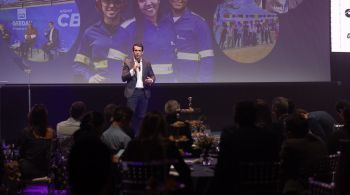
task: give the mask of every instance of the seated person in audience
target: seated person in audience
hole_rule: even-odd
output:
[[[50,61],[51,60],[53,59],[53,55],[50,51],[53,49],[57,48],[59,43],[59,34],[58,30],[54,27],[54,23],[52,21],[48,23],[48,25],[49,29],[45,32],[45,36],[47,40],[47,41],[42,47],[43,50],[46,55],[48,55]]]
[[[104,108],[104,119],[105,119],[103,131],[107,130],[111,125],[113,122],[113,117],[115,109],[118,107],[116,104],[110,103],[112,104],[107,104]]]
[[[115,109],[118,107],[116,104],[109,104],[105,106],[104,111],[105,124],[104,125],[104,131],[106,130],[112,125],[113,121],[113,117]],[[132,129],[130,125],[129,126],[125,126],[123,129],[124,132],[132,139],[134,138],[134,134]]]
[[[330,136],[333,132],[334,130],[335,120],[328,112],[322,111],[311,111],[310,113],[309,111],[308,118],[311,119],[316,120],[320,125],[325,134],[326,138],[326,142],[328,142],[329,135]]]
[[[308,121],[308,126],[310,131],[314,134],[318,136],[326,143],[327,143],[329,138],[332,133],[334,128],[335,122],[334,118],[328,113],[324,111],[318,111],[308,112],[305,110],[301,109],[297,109],[297,112],[301,113]]]
[[[215,171],[214,189],[222,194],[228,191],[235,193],[240,193],[238,185],[239,181],[237,174],[239,170],[239,164],[247,162],[270,162],[279,161],[280,140],[276,134],[272,133],[264,128],[257,127],[258,122],[257,118],[257,109],[254,101],[243,101],[237,103],[235,107],[234,119],[235,123],[232,127],[223,130],[220,139],[220,150]]]
[[[68,183],[71,191],[73,195],[107,195],[116,194],[112,192],[113,186],[112,163],[109,149],[101,140],[97,139],[86,139],[75,143],[74,144],[71,149],[68,160]]]
[[[123,129],[128,129],[130,125],[133,113],[133,112],[129,107],[123,106],[118,106],[114,111],[112,119],[113,121],[109,128],[102,134],[101,139],[109,148],[111,151],[112,155],[116,155],[121,149],[125,149],[130,141],[131,141],[131,138],[125,133]]]
[[[303,115],[303,113],[297,112],[287,117],[286,122],[286,128],[288,132],[288,138],[283,144],[280,155],[281,157],[281,170],[283,189],[283,194],[292,194],[301,195],[306,192],[307,187],[308,183],[308,178],[314,175],[318,171],[317,168],[318,163],[328,155],[327,147],[323,141],[317,136],[309,132],[307,119]]]
[[[4,42],[8,44],[10,43],[11,37],[10,32],[5,28],[3,24],[0,23],[0,35]]]
[[[80,127],[80,122],[83,116],[87,109],[85,103],[81,101],[75,101],[77,102],[73,102],[70,108],[69,113],[69,118],[66,120],[58,123],[56,129],[57,133],[57,137],[59,138],[60,145],[62,153],[65,157],[67,157],[72,144],[73,144],[73,133],[79,129]]]
[[[34,106],[29,114],[28,118],[29,122],[28,126],[24,130],[22,135],[19,141],[20,157],[20,163],[22,175],[22,179],[31,179],[39,177],[43,177],[48,175],[49,166],[51,154],[51,150],[52,140],[55,134],[53,129],[48,127],[47,109],[44,105],[40,104]]]
[[[342,100],[337,101],[335,106],[336,112],[338,116],[340,119],[340,123],[342,124],[344,123],[344,119],[343,112],[345,109],[350,107],[350,102],[344,99]]]
[[[28,58],[28,52],[29,48],[33,47],[35,43],[37,36],[37,31],[35,27],[34,27],[32,23],[29,23],[26,30],[24,37],[24,41],[21,43],[20,48],[20,55],[23,57]]]
[[[257,99],[255,100],[256,114],[256,119],[255,126],[262,128],[271,128],[272,124],[272,118],[271,114],[272,114],[270,109],[268,105],[265,100],[261,99]]]
[[[294,112],[290,110],[295,107],[294,106],[291,101],[284,97],[275,97],[272,101],[272,110],[271,108],[272,116],[272,121],[274,128],[279,129],[280,129],[281,133],[283,136],[283,140],[286,139],[287,135],[287,133],[285,127],[285,121],[288,116],[289,113]]]
[[[75,131],[73,135],[74,143],[75,143],[82,140],[89,139],[100,139],[101,136],[103,131],[104,119],[103,114],[99,112],[94,111],[90,111],[85,114],[82,119],[80,124],[80,128],[76,131]]]
[[[57,134],[58,138],[63,138],[72,136],[74,132],[78,130],[80,126],[80,122],[83,116],[87,109],[85,103],[81,101],[75,101],[77,102],[73,102],[70,108],[69,113],[69,118],[66,120],[58,123],[57,126]]]
[[[281,129],[281,126],[277,126],[273,125],[272,120],[272,115],[269,104],[264,100],[262,99],[256,99],[255,101],[256,117],[255,122],[255,126],[261,129],[263,129],[270,133],[273,138],[274,136],[275,146],[278,147],[278,151],[280,151],[280,148],[284,140],[283,129]]]
[[[341,151],[341,140],[350,140],[350,107],[346,108],[345,107],[343,111],[342,109],[342,116],[344,124],[344,127],[336,131],[331,135],[328,143],[329,149],[330,154],[334,154],[338,151]]]
[[[166,128],[166,122],[163,116],[158,112],[151,112],[147,113],[143,120],[141,127],[139,136],[130,142],[121,157],[123,161],[137,161],[141,162],[164,161],[174,161],[173,165],[175,169],[179,174],[179,178],[181,182],[185,184],[187,189],[190,190],[192,189],[192,185],[190,171],[179,151],[175,144],[168,139],[168,134]]]
[[[191,135],[190,124],[180,119],[180,114],[181,110],[180,105],[176,100],[170,100],[166,102],[165,107],[166,120],[168,127],[169,139],[172,141],[176,142],[178,147],[187,151],[190,151],[192,146],[193,140]]]

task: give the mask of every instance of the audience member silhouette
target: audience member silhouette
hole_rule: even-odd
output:
[[[340,119],[340,123],[343,123],[344,121],[343,112],[345,109],[350,107],[350,102],[344,99],[337,101],[335,106],[336,112],[338,116]]]
[[[179,174],[180,181],[184,183],[189,190],[192,189],[192,185],[189,167],[185,163],[183,158],[180,154],[175,144],[168,139],[168,134],[166,130],[166,122],[163,116],[158,112],[151,112],[147,113],[143,120],[141,127],[139,136],[130,142],[127,147],[122,156],[122,160],[129,161],[139,161],[144,162],[161,161],[166,160],[175,162],[173,164],[176,170]]]
[[[81,121],[80,128],[73,135],[74,142],[78,142],[79,140],[90,139],[99,139],[102,134],[104,122],[104,117],[102,116],[104,115],[99,112],[94,111],[90,111],[84,115]]]
[[[69,110],[69,118],[66,120],[58,123],[57,126],[56,130],[57,132],[57,136],[59,140],[60,145],[60,150],[62,153],[63,157],[68,157],[68,154],[71,147],[73,143],[73,135],[80,127],[81,120],[87,109],[85,103],[81,101],[75,101],[77,102],[73,102]]]
[[[68,160],[68,181],[70,188],[73,195],[108,195],[112,194],[113,183],[112,178],[112,163],[109,148],[101,141],[90,137],[86,139],[75,142],[71,149]]]
[[[112,154],[114,155],[118,153],[120,149],[125,149],[131,140],[130,136],[127,135],[124,131],[124,129],[129,129],[133,113],[133,112],[129,107],[123,106],[119,106],[115,108],[112,118],[112,123],[108,129],[102,134],[101,139],[110,149]]]
[[[104,125],[104,131],[106,130],[112,125],[113,121],[113,116],[116,108],[121,107],[115,104],[109,104],[105,106],[104,111],[105,124]],[[123,127],[123,131],[131,138],[133,139],[134,137],[134,132],[130,125],[128,126]]]
[[[304,113],[296,112],[286,118],[286,128],[288,132],[288,138],[283,144],[281,151],[281,160],[282,164],[281,167],[282,177],[284,185],[283,190],[283,194],[294,195],[302,194],[306,192],[307,187],[308,183],[308,178],[314,175],[317,170],[317,165],[321,159],[325,158],[328,154],[327,148],[324,142],[317,136],[309,132],[308,125],[308,121],[303,114]]]
[[[110,127],[110,126],[113,122],[113,117],[115,109],[118,107],[116,104],[110,103],[111,104],[107,104],[104,108],[104,112],[103,110],[105,122],[103,130],[104,131]]]
[[[318,136],[326,143],[327,143],[329,138],[332,133],[334,128],[335,122],[334,118],[328,113],[324,111],[318,111],[308,112],[305,110],[301,109],[297,109],[297,112],[301,113],[308,121],[308,126],[310,131],[314,134]]]
[[[262,99],[256,99],[255,101],[256,117],[255,122],[255,126],[261,129],[265,129],[265,130],[270,133],[273,138],[274,136],[275,146],[279,148],[278,150],[280,150],[280,148],[284,139],[283,129],[281,129],[281,126],[275,125],[273,124],[272,119],[272,115],[269,104],[264,100]]]
[[[87,109],[85,103],[81,101],[75,101],[77,102],[73,102],[69,110],[69,118],[66,120],[58,123],[57,126],[57,136],[60,138],[68,137],[72,136],[74,132],[78,130],[80,126],[80,122]]]
[[[224,194],[229,191],[233,193],[239,193],[238,182],[238,177],[237,175],[240,163],[249,162],[271,162],[279,160],[280,139],[273,133],[265,128],[256,127],[257,122],[261,122],[261,116],[257,117],[257,109],[255,103],[252,101],[243,101],[237,103],[235,109],[235,118],[234,116],[235,126],[222,130],[220,145],[220,150],[218,160],[215,171],[215,175],[214,190],[221,192],[218,194]],[[256,121],[258,117],[260,121]]]
[[[272,101],[272,110],[271,108],[272,115],[273,125],[275,129],[279,129],[281,132],[284,141],[285,138],[286,140],[287,135],[285,121],[288,116],[289,113],[292,113],[295,106],[294,103],[287,98],[283,97],[275,97]]]
[[[271,114],[272,114],[268,104],[267,104],[265,100],[261,99],[257,99],[255,100],[256,116],[255,124],[257,127],[264,128],[271,128],[272,124],[272,118]]]
[[[29,114],[28,121],[28,126],[24,130],[22,135],[19,141],[20,153],[20,163],[22,175],[22,179],[34,179],[32,178],[47,176],[48,174],[49,166],[51,155],[51,150],[52,140],[54,137],[54,130],[48,127],[47,116],[47,110],[45,106],[41,104],[36,104],[32,109]]]

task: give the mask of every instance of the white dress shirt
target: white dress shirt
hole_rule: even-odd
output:
[[[53,32],[54,28],[53,27],[50,31],[49,37],[49,41],[52,42],[53,42]]]
[[[63,138],[68,136],[72,136],[76,130],[77,131],[80,127],[80,121],[78,121],[71,117],[68,118],[68,119],[57,124],[57,135],[59,138]]]
[[[136,73],[134,70],[135,69],[131,69],[130,72],[131,76],[134,76],[136,74],[137,80],[136,84],[136,88],[144,88],[142,78],[142,69],[143,71],[142,59],[140,59],[140,68],[136,69]],[[136,59],[134,59],[134,63],[138,63]]]

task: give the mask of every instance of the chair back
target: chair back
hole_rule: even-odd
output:
[[[329,155],[319,161],[319,162],[316,169],[316,173],[314,174],[314,178],[321,181],[330,183],[334,183],[335,181],[335,177],[337,168],[341,154],[341,153],[339,150],[337,153]]]
[[[309,195],[336,195],[335,183],[334,182],[330,183],[326,183],[321,181],[318,181],[311,177],[310,179],[309,177]]]
[[[239,164],[239,169],[238,190],[240,195],[259,195],[263,194],[276,195],[280,195],[280,162],[244,162]]]
[[[135,162],[125,161],[121,162],[122,179],[121,184],[121,190],[122,194],[167,194],[172,191],[176,191],[179,187],[178,183],[174,180],[172,180],[169,174],[170,169],[170,165],[173,164],[172,161],[161,160],[163,161],[141,162]]]
[[[59,142],[59,138],[53,138],[50,142],[49,150],[46,155],[49,160],[49,166],[48,173],[45,177],[36,178],[28,180],[21,180],[23,186],[22,191],[23,194],[42,193],[46,193],[50,194],[55,189],[62,190],[66,188],[66,182],[67,182],[65,166],[65,160],[62,156]]]

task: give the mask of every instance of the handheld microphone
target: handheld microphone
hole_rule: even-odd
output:
[[[139,65],[138,70],[141,71],[140,64],[140,59],[137,59],[137,61]]]

